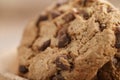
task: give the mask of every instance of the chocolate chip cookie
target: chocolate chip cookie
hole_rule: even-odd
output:
[[[110,61],[114,56],[117,52],[117,51],[120,46],[119,40],[118,29],[120,25],[120,12],[108,3],[104,1],[100,0],[72,0],[68,1],[65,1],[61,3],[54,5],[51,9],[47,10],[40,15],[38,19],[31,22],[25,30],[21,43],[18,50],[19,56],[19,74],[22,76],[32,80],[89,80],[93,79],[100,69],[102,67]]]

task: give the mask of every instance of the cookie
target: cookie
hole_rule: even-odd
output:
[[[117,42],[117,40],[116,31],[120,24],[120,14],[118,10],[117,10],[108,3],[101,0],[76,0],[74,1],[70,0],[72,1],[67,1],[61,4],[61,3],[56,5],[50,9],[44,12],[38,19],[31,22],[25,30],[21,43],[18,50],[19,56],[19,69],[20,75],[29,79],[36,80],[90,80],[94,78],[100,68],[110,61],[113,56],[117,53],[117,50],[119,46],[119,42]]]
[[[117,52],[113,58],[110,60],[112,61],[110,61],[103,66],[103,67],[98,70],[96,77],[97,78],[92,80],[120,80],[120,45],[119,47],[120,39],[120,27],[118,27],[116,33],[115,31],[116,35],[116,41],[117,39],[116,44]]]

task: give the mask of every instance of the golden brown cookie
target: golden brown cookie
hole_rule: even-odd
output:
[[[120,15],[119,11],[114,8],[109,4],[101,0],[76,0],[72,1],[73,0],[66,2],[58,4],[51,9],[43,13],[38,19],[38,20],[31,22],[25,30],[21,44],[18,50],[19,54],[19,59],[20,63],[19,68],[20,75],[33,80],[90,80],[96,75],[98,70],[105,64],[110,61],[117,51],[117,49],[116,45],[119,46],[119,43],[117,42],[116,29],[119,27],[120,23]]]

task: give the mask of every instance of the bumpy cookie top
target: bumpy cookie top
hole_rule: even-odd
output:
[[[42,13],[38,19],[31,22],[25,30],[21,44],[18,50],[19,54],[19,58],[20,64],[19,69],[20,75],[33,80],[91,80],[96,74],[99,68],[100,68],[111,59],[120,47],[119,33],[118,29],[120,25],[120,15],[119,11],[114,8],[109,4],[108,3],[101,0],[74,0],[66,1],[62,2],[61,2],[53,6],[49,9]]]

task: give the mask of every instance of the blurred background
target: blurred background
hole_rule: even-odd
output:
[[[37,15],[49,5],[53,2],[58,0],[0,0],[0,53],[1,53],[14,49],[18,46],[21,39],[21,38],[24,28],[30,20],[31,19],[36,15]],[[111,2],[115,4],[114,5],[118,7],[119,5],[120,7],[120,0],[110,0],[108,1],[113,1]]]
[[[36,15],[37,15],[43,10],[54,1],[56,0],[0,0],[0,53],[2,53],[13,49],[17,47],[21,39],[22,33],[24,29],[24,28],[31,19]]]

